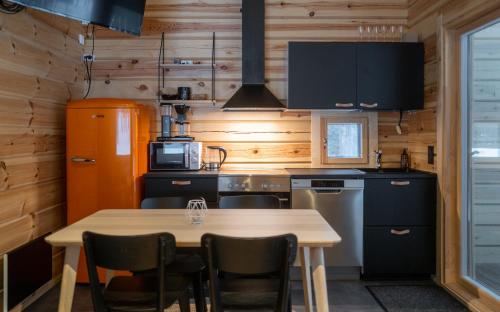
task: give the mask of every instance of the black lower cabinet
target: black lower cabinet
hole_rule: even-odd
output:
[[[206,200],[208,208],[217,208],[218,195],[217,194],[218,187],[217,186],[218,181],[216,177],[187,177],[183,176],[175,177],[166,177],[150,176],[146,175],[144,178],[144,198],[153,197],[182,196],[189,198],[197,198],[202,197]]]
[[[365,227],[364,232],[364,257],[365,261],[364,266],[364,275],[367,277],[416,277],[420,276],[425,277],[435,273],[435,229],[432,227]]]
[[[365,205],[364,214],[365,226],[378,226],[397,225],[420,226],[433,225],[435,217],[435,209],[433,209],[436,201],[436,186],[433,179],[401,178],[392,178],[390,179],[369,179],[365,180],[365,187],[364,194],[365,198],[364,205]]]
[[[368,279],[379,278],[398,278],[429,277],[435,273],[435,255],[436,237],[435,233],[436,197],[436,175],[419,172],[410,172],[395,175],[371,178],[365,179],[364,202],[364,257],[363,276]]]

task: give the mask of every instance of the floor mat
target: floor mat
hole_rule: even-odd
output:
[[[166,309],[165,312],[180,312],[180,308],[178,304],[173,304],[173,305]],[[190,312],[196,312],[196,308],[195,304],[190,304]],[[207,304],[207,311],[210,311],[210,304]],[[251,310],[244,310],[247,312],[251,312]],[[296,312],[296,311],[292,309],[292,312]],[[228,311],[232,311],[230,310],[225,310]]]
[[[165,312],[180,312],[180,308],[178,304],[174,304],[165,310]],[[196,308],[195,304],[190,304],[190,312],[196,312]],[[210,307],[208,304],[207,311],[210,311]]]
[[[378,285],[374,286],[368,285],[367,289],[384,310],[388,312],[408,312],[412,311],[417,312],[423,311],[442,312],[465,312],[469,310],[441,288],[435,285]]]

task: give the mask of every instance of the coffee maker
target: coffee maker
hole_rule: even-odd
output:
[[[160,103],[161,125],[161,136],[157,137],[157,141],[161,142],[168,141],[194,141],[194,138],[190,136],[190,124],[187,120],[187,112],[189,111],[190,107],[184,104],[174,105],[170,103]],[[172,115],[172,109],[174,109],[176,113],[175,119]],[[173,133],[176,132],[176,135]]]
[[[177,135],[176,134],[175,139],[180,140],[185,140],[190,141],[194,140],[194,138],[190,136],[190,124],[188,120],[187,122],[187,113],[191,107],[184,104],[178,104],[180,105],[175,105],[174,108],[177,114],[177,117],[175,122]]]

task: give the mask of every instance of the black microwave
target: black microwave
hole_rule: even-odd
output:
[[[202,166],[201,156],[202,152],[202,142],[187,142],[167,141],[165,142],[150,142],[149,147],[149,170],[152,171],[179,170],[200,170]]]

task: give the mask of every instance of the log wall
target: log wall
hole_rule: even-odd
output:
[[[410,152],[412,167],[423,170],[432,172],[436,172],[436,164],[432,165],[427,163],[427,146],[433,146],[436,151],[437,145],[437,123],[436,119],[438,96],[439,61],[437,55],[437,37],[436,33],[437,29],[437,12],[434,7],[438,1],[443,5],[445,1],[410,0],[408,12],[408,27],[410,32],[417,33],[420,41],[424,42],[425,57],[424,80],[424,96],[425,102],[423,110],[407,114],[408,134],[408,147]]]
[[[216,98],[220,107],[241,85],[241,0],[216,0],[210,1],[188,0],[148,0],[143,30],[141,37],[132,37],[102,29],[96,29],[95,51],[96,59],[94,65],[91,97],[128,97],[153,106],[157,91],[157,61],[161,32],[166,32],[166,55],[168,63],[175,57],[194,60],[209,64],[211,55],[211,32],[216,32]],[[266,0],[266,71],[267,85],[277,97],[286,103],[287,85],[287,41],[330,41],[395,40],[395,36],[381,35],[376,38],[359,35],[359,26],[405,25],[407,17],[407,0],[362,0],[354,2],[339,0],[326,0],[314,1],[294,0],[288,1]],[[208,104],[196,105],[191,116],[193,136],[207,144],[222,145],[230,151],[226,167],[247,167],[257,165],[261,167],[302,167],[311,166],[311,142],[310,113],[222,113]],[[176,93],[177,86],[190,86],[196,99],[211,99],[211,70],[187,69],[182,68],[169,70],[166,75],[165,90],[169,93]],[[398,136],[395,129],[399,115],[390,113],[381,114],[379,129],[381,146],[385,154],[383,158],[385,166],[399,166],[399,156],[406,145],[408,135]],[[156,137],[160,127],[158,122],[151,135]],[[86,51],[93,49],[91,40],[86,41]],[[408,132],[409,124],[403,123],[404,132]]]
[[[81,97],[83,84],[80,60],[83,49],[78,43],[75,36],[55,28],[25,12],[12,15],[0,14],[0,258],[6,252],[48,232],[56,230],[65,224],[65,106],[68,99]],[[54,274],[58,274],[61,268],[62,252],[58,248],[54,253]]]

